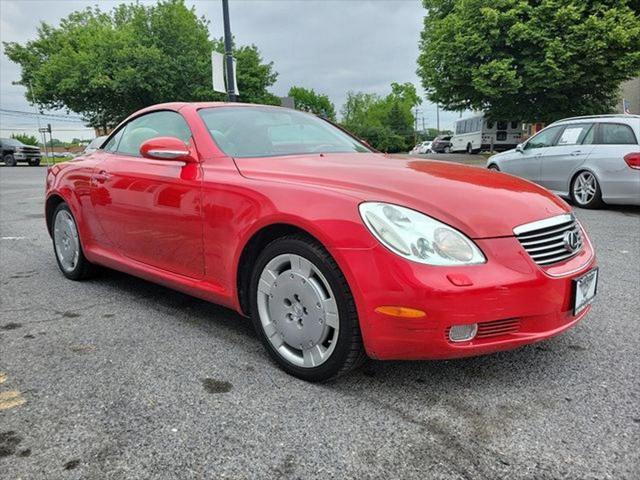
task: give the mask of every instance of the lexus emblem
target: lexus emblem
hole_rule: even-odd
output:
[[[565,249],[569,252],[575,252],[579,247],[579,238],[577,233],[573,230],[566,232],[563,238],[563,242]]]

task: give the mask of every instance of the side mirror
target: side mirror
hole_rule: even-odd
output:
[[[144,141],[140,147],[140,153],[143,157],[158,160],[176,160],[191,163],[195,161],[190,151],[189,146],[179,139],[175,137],[157,137]]]
[[[518,144],[516,147],[516,152],[523,153],[524,149],[524,144]]]

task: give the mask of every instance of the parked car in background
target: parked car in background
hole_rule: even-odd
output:
[[[432,152],[439,153],[451,153],[451,136],[438,136],[432,141],[431,148]]]
[[[408,153],[413,154],[422,154],[431,153],[431,146],[432,142],[430,141],[425,141],[420,143],[419,143]]]
[[[98,150],[100,147],[108,137],[109,136],[98,136],[89,143],[85,148],[83,152],[83,154],[87,154],[92,153]]]
[[[443,359],[485,354],[541,341],[563,332],[584,318],[596,293],[597,271],[595,253],[586,233],[567,204],[544,188],[515,177],[454,163],[400,158],[391,161],[335,126],[309,113],[272,106],[216,103],[171,103],[145,108],[124,121],[97,152],[49,168],[46,182],[45,221],[53,241],[53,253],[63,275],[75,281],[88,276],[96,264],[114,268],[226,306],[252,318],[257,334],[271,357],[288,373],[310,381],[324,381],[357,367],[368,355],[378,359]]]
[[[569,198],[577,205],[584,208],[598,208],[602,203],[640,205],[640,115],[600,115],[564,119],[550,125],[512,150],[490,157],[487,162],[488,168],[520,176],[538,183],[563,197]]]
[[[492,148],[496,151],[503,151],[514,148],[521,142],[523,134],[522,122],[515,120],[502,120],[494,121],[486,118],[482,114],[455,121],[454,134],[451,139],[451,152],[457,152],[478,153],[481,151],[487,151]]]
[[[10,138],[0,138],[1,157],[6,166],[16,166],[18,162],[28,162],[29,165],[34,166],[39,166],[41,159],[41,153],[40,148],[36,146],[26,145],[16,139]]]

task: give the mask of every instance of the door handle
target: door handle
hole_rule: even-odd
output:
[[[583,155],[583,152],[580,150],[575,150],[570,153],[571,156],[578,156]]]
[[[94,174],[92,178],[95,183],[103,183],[108,180],[111,176],[104,170]]]

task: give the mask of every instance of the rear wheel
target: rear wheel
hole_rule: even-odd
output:
[[[467,154],[471,154],[474,153],[473,150],[471,143],[469,143],[468,145],[467,143],[466,152]]]
[[[66,277],[73,280],[80,280],[88,277],[94,273],[95,267],[85,258],[82,248],[76,222],[70,209],[65,202],[58,205],[53,215],[52,228],[52,232],[54,251],[59,268]]]
[[[270,355],[281,368],[299,378],[309,381],[325,381],[344,373],[359,365],[365,357],[354,300],[343,274],[333,259],[319,243],[302,235],[293,235],[274,240],[259,255],[251,280],[251,310],[253,322],[259,337]]]
[[[499,167],[497,166],[499,165],[494,164],[490,164],[488,167],[489,170],[500,171]]]
[[[445,152],[443,153],[447,153],[445,154],[451,153],[451,147],[449,146],[445,146],[443,151]]]
[[[592,209],[599,208],[602,204],[601,190],[597,179],[593,173],[588,171],[582,171],[575,176],[571,185],[571,198],[573,202],[581,208]]]
[[[6,154],[3,158],[4,162],[6,166],[12,166],[12,167],[17,165],[17,162],[13,154]]]

